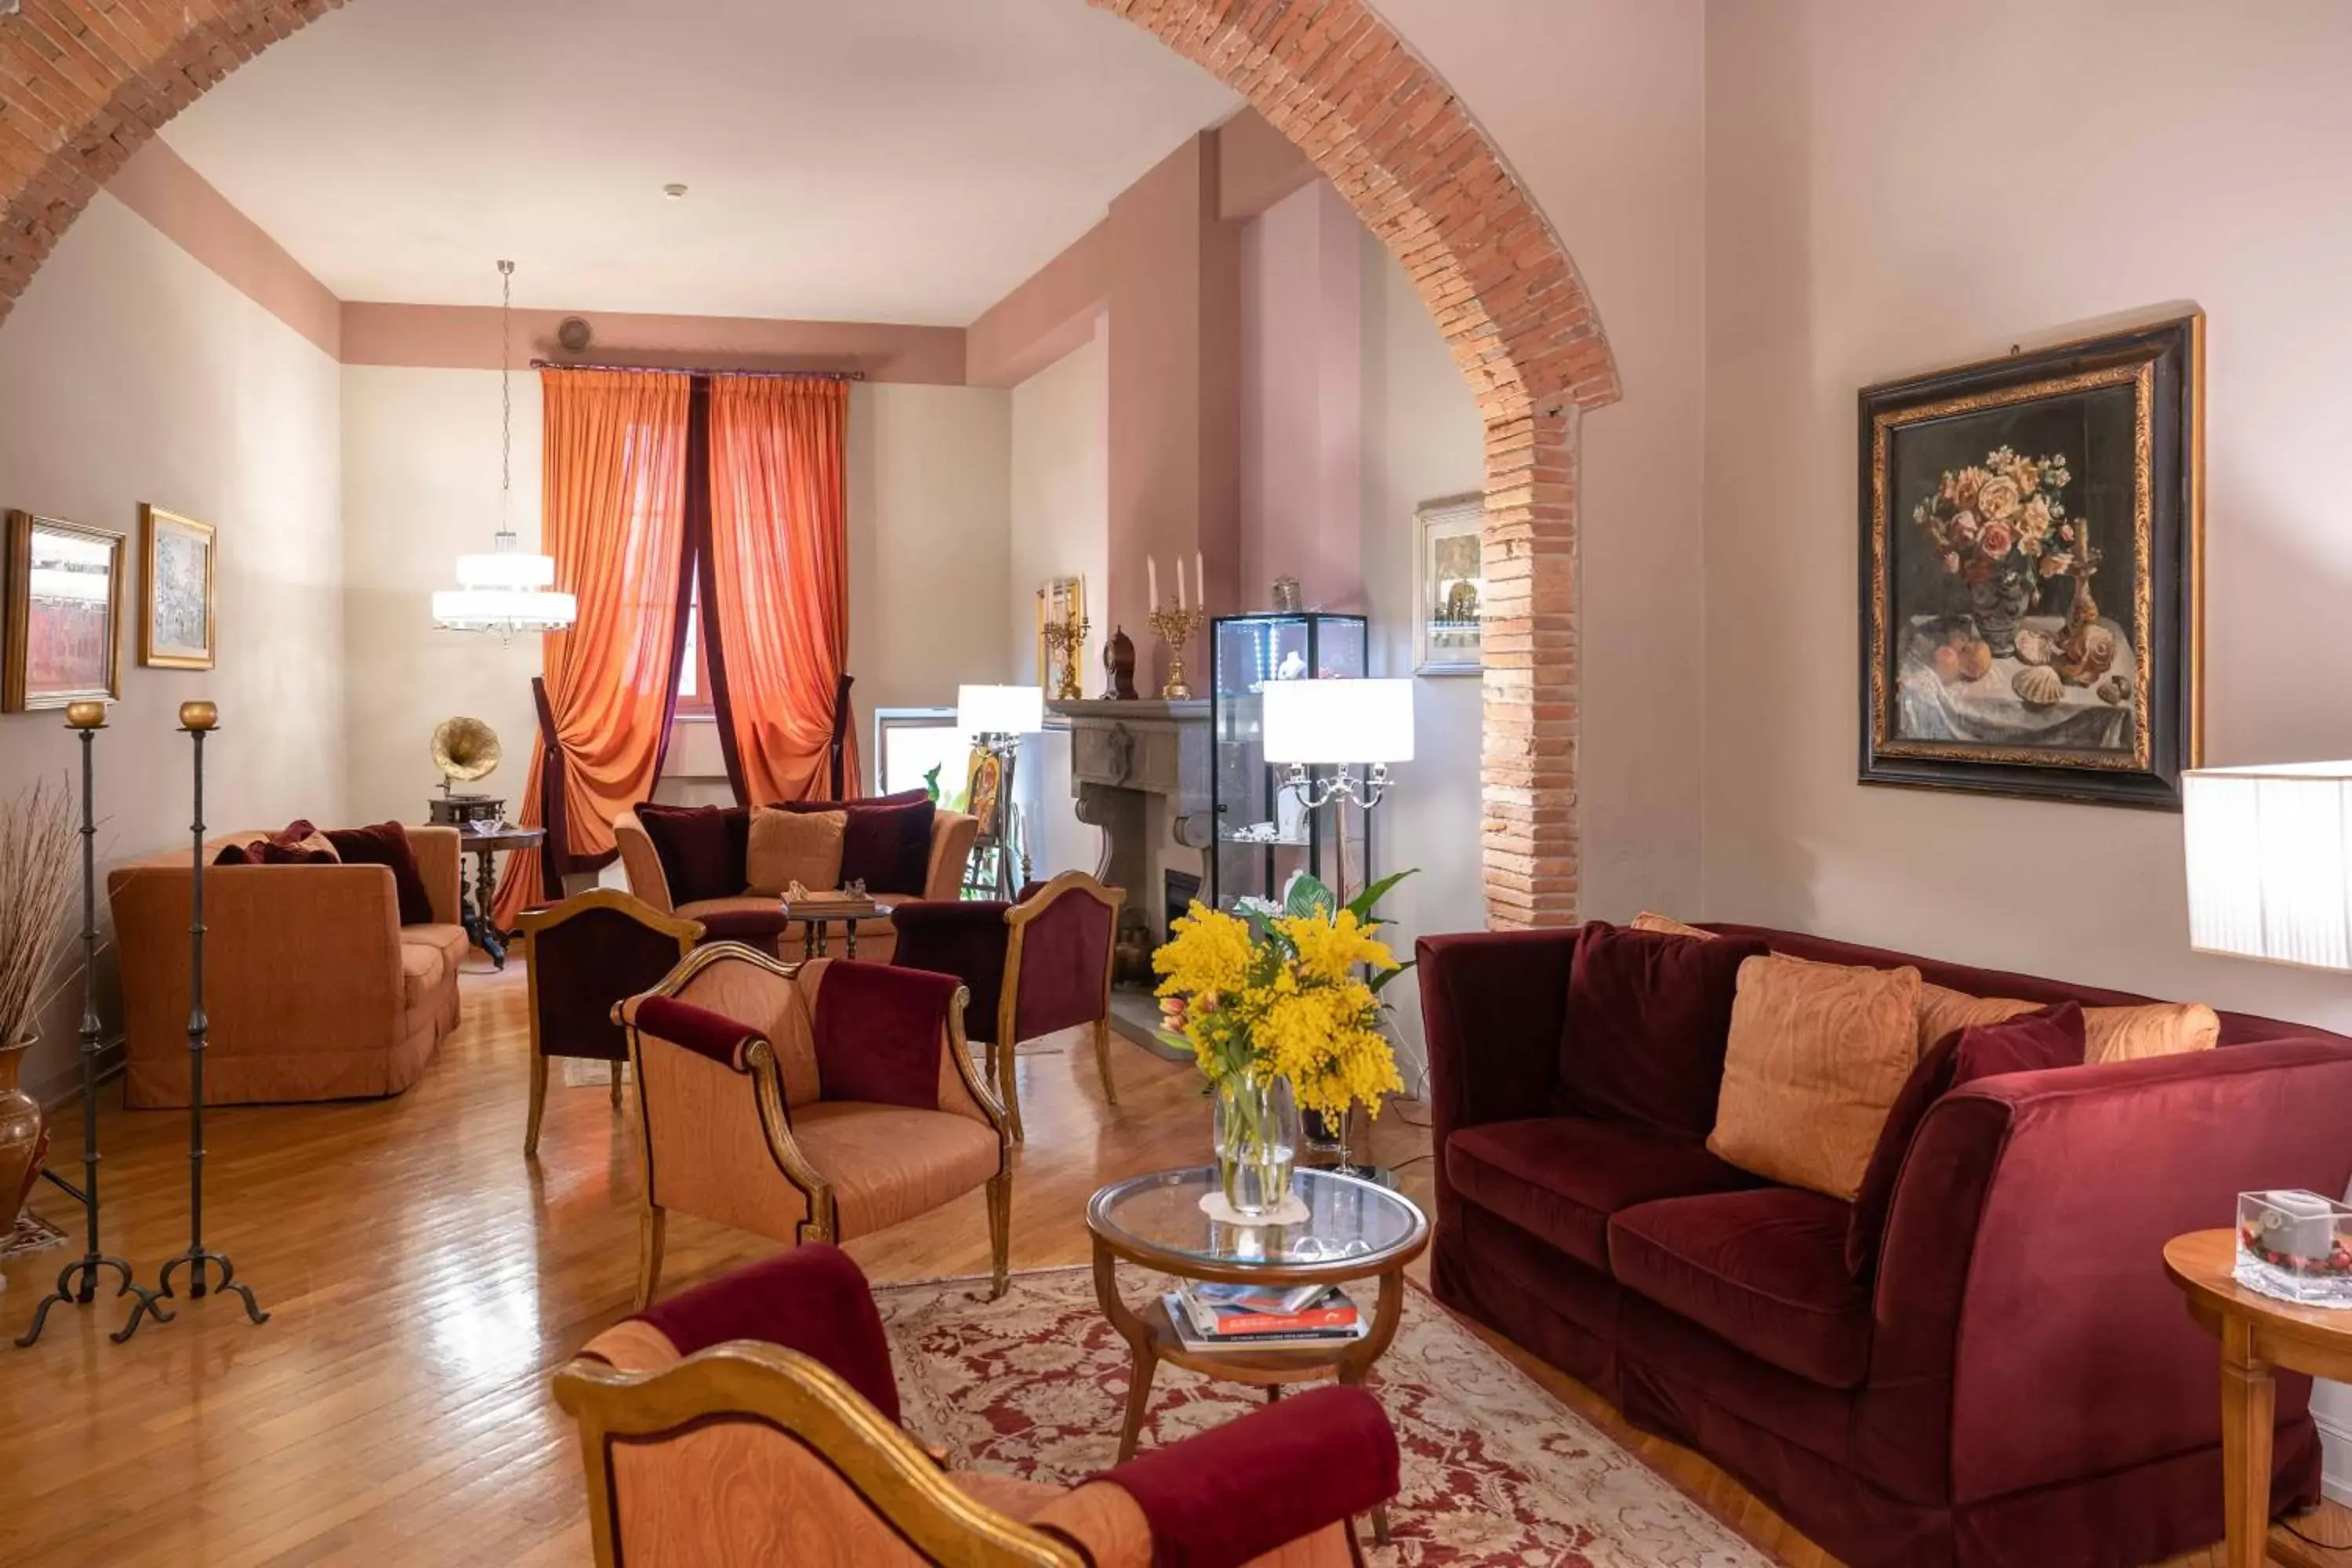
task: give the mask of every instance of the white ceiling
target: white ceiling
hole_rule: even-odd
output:
[[[249,63],[165,129],[169,144],[343,300],[430,303],[494,302],[498,257],[517,259],[516,301],[541,307],[965,325],[1100,218],[1110,199],[1190,134],[1227,116],[1239,99],[1133,26],[1074,0],[354,0]],[[665,200],[663,184],[688,184],[684,201]]]

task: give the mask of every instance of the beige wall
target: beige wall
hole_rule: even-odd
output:
[[[2114,313],[2189,299],[2208,310],[2209,760],[2219,763],[2341,756],[2352,750],[2352,646],[2331,635],[2352,569],[2336,469],[2342,441],[2341,366],[2352,353],[2352,315],[2341,301],[2352,258],[2343,171],[2352,152],[2352,102],[2342,90],[2352,11],[2316,0],[2231,12],[2227,26],[2189,0],[2001,0],[1971,10],[1776,2],[1720,4],[1709,12],[1708,491],[1709,756],[1706,912],[2352,1027],[2352,990],[2341,979],[2189,953],[2178,816],[1856,785],[1855,390],[1871,382],[2047,338]],[[2092,58],[2129,93],[2082,92],[2078,64]]]
[[[1580,528],[1582,907],[1586,915],[1622,919],[1644,904],[1693,907],[1701,889],[1700,777],[1711,762],[1702,711],[1706,616],[1703,609],[1700,519],[1706,381],[1704,6],[1696,0],[1383,0],[1378,8],[1454,88],[1542,206],[1587,282],[1616,355],[1625,395],[1583,421]]]
[[[529,682],[541,668],[540,640],[435,629],[431,623],[430,595],[453,586],[456,556],[489,550],[499,519],[499,378],[496,371],[347,366],[342,371],[343,510],[347,527],[345,585],[347,753],[352,816],[360,820],[421,820],[440,779],[427,751],[432,730],[444,719],[461,714],[483,719],[498,732],[505,754],[497,773],[469,788],[504,797],[510,814],[520,812],[537,730]],[[536,551],[541,542],[541,413],[539,377],[526,371],[514,376],[514,526],[522,550]]]
[[[1361,233],[1361,599],[1370,625],[1370,674],[1410,676],[1413,664],[1415,512],[1424,502],[1478,489],[1483,480],[1483,435],[1475,403],[1403,268],[1376,238]],[[1476,930],[1485,922],[1479,856],[1481,707],[1479,679],[1470,677],[1426,677],[1414,680],[1415,760],[1394,769],[1395,787],[1378,809],[1373,855],[1377,871],[1419,868],[1383,901],[1382,910],[1395,921],[1401,957],[1418,935]],[[1419,1091],[1422,1027],[1415,979],[1409,974],[1387,994],[1409,1058],[1408,1084]]]
[[[1095,331],[1083,345],[1013,389],[1011,395],[1008,622],[1010,680],[1038,680],[1034,590],[1050,577],[1077,575],[1085,579],[1092,633],[1076,666],[1085,696],[1101,695],[1100,651],[1114,628],[1101,598],[1108,580],[1108,321],[1097,317]],[[1070,794],[1070,740],[1066,731],[1049,731],[1025,742],[1016,783],[1030,827],[1033,870],[1041,879],[1071,868],[1092,872],[1101,860],[1102,834],[1076,817]]]
[[[101,865],[186,843],[190,742],[175,731],[177,704],[198,696],[219,703],[223,728],[207,745],[207,821],[226,826],[278,826],[299,815],[331,823],[345,816],[337,365],[322,352],[104,194],[68,233],[0,331],[0,503],[123,531],[135,547],[138,503],[152,500],[217,526],[219,662],[212,672],[143,670],[136,667],[137,565],[126,584],[122,699],[96,743]],[[43,776],[62,782],[77,777],[76,747],[56,712],[0,716],[0,792],[11,793]],[[26,1068],[27,1084],[40,1089],[72,1070],[79,992],[61,998]]]

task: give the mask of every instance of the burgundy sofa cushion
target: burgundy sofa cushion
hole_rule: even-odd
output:
[[[403,926],[433,923],[434,916],[430,895],[404,828],[395,820],[357,828],[327,830],[325,836],[342,863],[384,866],[393,872],[400,922]]]
[[[698,900],[740,895],[746,886],[751,814],[742,807],[672,807],[646,802],[633,808],[662,867],[673,908]]]
[[[212,864],[216,867],[226,866],[241,866],[258,863],[245,843],[234,842],[223,847],[217,853]]]
[[[1870,1365],[1871,1292],[1845,1266],[1851,1205],[1795,1187],[1767,1188],[1668,1199],[1621,1210],[1609,1222],[1608,1246],[1611,1269],[1625,1288],[1700,1325],[1759,1359],[1829,1388],[1853,1388],[1863,1384]]]
[[[2084,1019],[2080,1005],[2069,1000],[1998,1024],[1958,1029],[1930,1047],[1916,1066],[1885,1119],[1854,1205],[1846,1247],[1848,1268],[1857,1277],[1866,1276],[1874,1262],[1904,1161],[1920,1122],[1938,1098],[1958,1085],[2000,1073],[2082,1065],[2085,1053]]]
[[[958,982],[951,976],[871,963],[839,959],[829,965],[818,988],[814,1022],[814,1049],[824,1100],[895,1105],[925,1110],[939,1110],[943,1027]]]
[[[781,809],[800,814],[837,810],[845,812],[841,883],[863,880],[871,894],[913,896],[927,892],[932,833],[937,806],[926,790],[915,789],[888,795],[842,802],[811,801],[779,803]]]
[[[1378,1400],[1360,1388],[1328,1386],[1283,1401],[1171,1445],[1145,1451],[1123,1465],[1092,1478],[1116,1484],[1136,1501],[1150,1527],[1153,1568],[1239,1568],[1305,1536],[1385,1503],[1399,1490],[1401,1457],[1393,1431]]]
[[[803,1243],[770,1259],[745,1267],[661,1301],[636,1316],[667,1337],[683,1357],[733,1340],[757,1341],[800,1352],[830,1368],[894,1425],[900,1419],[900,1405],[885,1332],[863,1272],[846,1254],[824,1243]]]
[[[1584,927],[1571,964],[1554,1109],[1561,1114],[1628,1121],[1705,1136],[1715,1125],[1729,1023],[1740,963],[1768,952],[1763,942],[1748,939],[1703,940],[1637,931],[1594,921]]]
[[[790,928],[780,900],[774,909],[723,910],[698,914],[695,918],[704,928],[700,944],[730,942],[748,943],[772,954],[777,952],[777,940]]]
[[[1610,1267],[1607,1222],[1617,1210],[1663,1198],[1734,1190],[1756,1185],[1759,1179],[1717,1159],[1694,1136],[1618,1122],[1570,1118],[1544,1118],[1466,1128],[1451,1135],[1444,1145],[1445,1175],[1460,1197],[1528,1232],[1584,1264],[1605,1270]]]

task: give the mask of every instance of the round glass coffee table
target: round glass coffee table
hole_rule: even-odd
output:
[[[1131,1376],[1118,1458],[1124,1463],[1136,1450],[1157,1368],[1164,1362],[1214,1378],[1265,1388],[1272,1399],[1285,1384],[1336,1377],[1341,1384],[1359,1384],[1393,1339],[1402,1312],[1404,1268],[1426,1247],[1430,1226],[1420,1208],[1400,1194],[1357,1177],[1306,1168],[1295,1173],[1294,1192],[1307,1210],[1307,1219],[1288,1225],[1244,1226],[1211,1220],[1199,1205],[1217,1186],[1213,1169],[1197,1166],[1142,1175],[1103,1188],[1090,1201],[1087,1211],[1097,1303],[1132,1352]],[[1354,1341],[1197,1353],[1187,1350],[1157,1295],[1139,1311],[1129,1307],[1118,1289],[1117,1265],[1121,1261],[1194,1281],[1276,1286],[1336,1284],[1377,1277],[1378,1292],[1369,1332]],[[1378,1538],[1386,1541],[1384,1513],[1374,1518]]]

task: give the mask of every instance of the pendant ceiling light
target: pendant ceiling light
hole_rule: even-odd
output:
[[[457,562],[457,590],[435,592],[431,600],[435,625],[446,629],[497,632],[502,637],[568,628],[576,620],[576,600],[573,595],[551,591],[555,572],[551,556],[521,553],[510,524],[511,484],[511,279],[515,263],[503,259],[497,263],[502,278],[500,375],[502,409],[500,526],[493,540],[493,552],[460,555]]]

